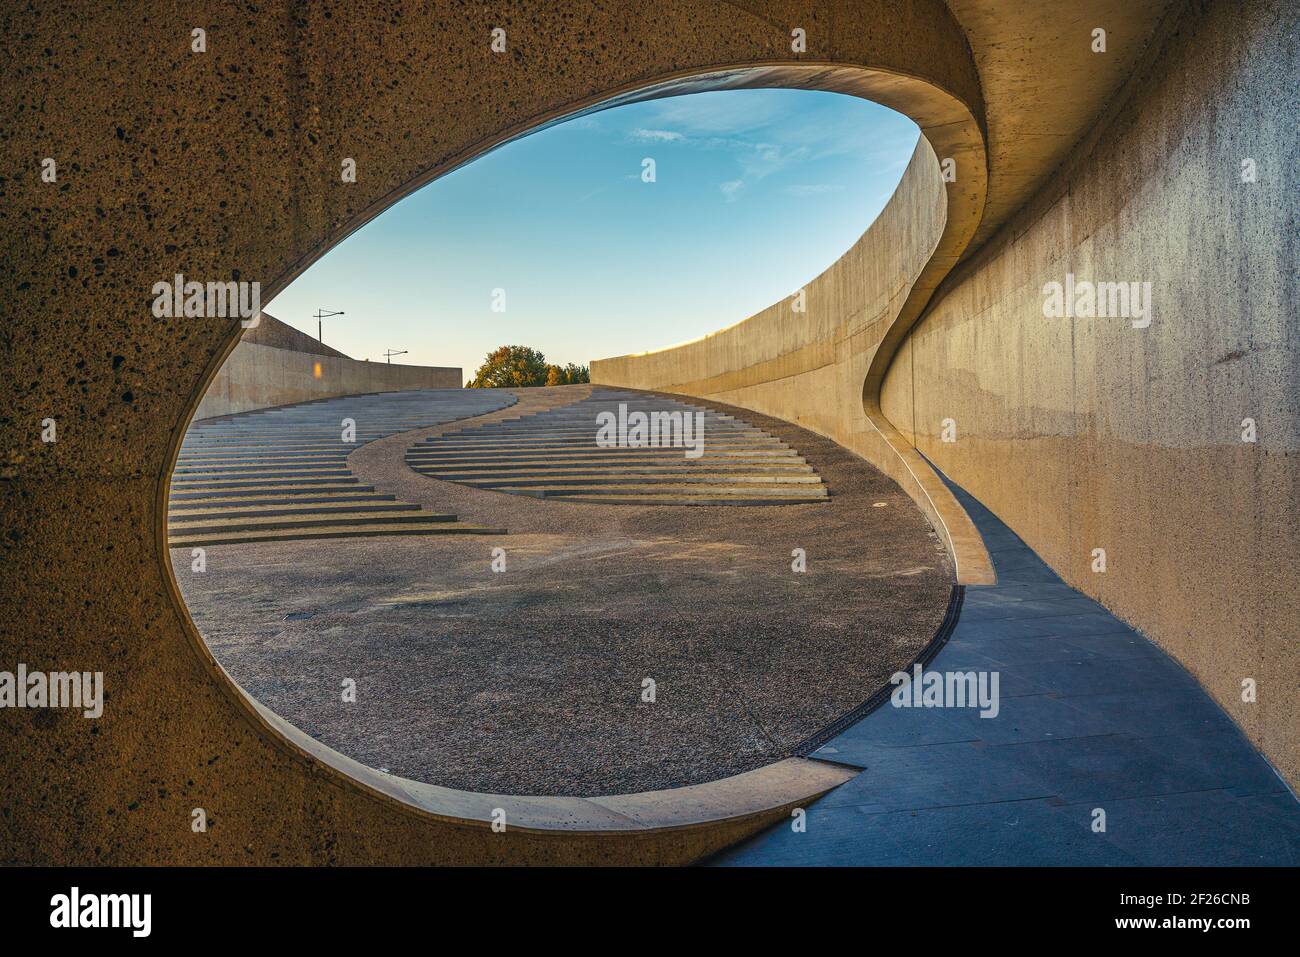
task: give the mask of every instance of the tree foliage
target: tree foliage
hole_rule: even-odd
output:
[[[590,382],[589,370],[587,366],[581,366],[573,363],[569,363],[562,367],[555,365],[549,365],[546,383],[549,386],[586,383]]]
[[[529,347],[508,345],[500,347],[488,354],[484,362],[476,372],[468,387],[481,388],[502,388],[539,386],[545,384],[548,368],[543,353]]]
[[[531,347],[509,345],[500,347],[488,354],[484,362],[476,371],[474,377],[466,384],[466,388],[515,388],[574,384],[590,382],[588,367],[570,363],[563,367],[547,363],[544,355]]]

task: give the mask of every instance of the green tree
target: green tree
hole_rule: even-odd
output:
[[[588,366],[570,363],[565,366],[564,373],[567,384],[581,384],[590,382],[590,375]]]
[[[590,382],[589,368],[572,363],[561,366],[547,363],[545,357],[540,351],[525,346],[502,346],[487,355],[485,362],[478,369],[465,388],[511,388],[564,385]]]
[[[588,367],[570,363],[563,367],[556,365],[548,365],[548,370],[546,382],[546,386],[553,386],[586,383],[590,380]]]
[[[484,363],[479,368],[466,388],[511,388],[541,386],[547,384],[548,366],[542,353],[529,347],[508,345],[500,347],[488,354]]]

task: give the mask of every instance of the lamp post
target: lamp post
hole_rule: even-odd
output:
[[[407,350],[398,351],[388,350],[384,354],[389,364],[391,364],[391,357],[395,355],[400,355],[407,354]]]
[[[322,319],[344,315],[345,311],[329,311],[318,308],[315,318],[318,320],[318,339],[323,345],[322,330]]]

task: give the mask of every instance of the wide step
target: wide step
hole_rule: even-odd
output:
[[[168,500],[169,544],[173,547],[395,535],[502,534],[503,529],[461,523],[455,515],[423,510],[360,483],[347,467],[347,456],[367,442],[402,432],[479,416],[513,405],[513,394],[486,390],[416,390],[329,399],[243,414],[190,426],[179,453]],[[355,422],[355,441],[343,442],[342,423],[346,418]]]
[[[301,528],[204,534],[183,534],[169,538],[169,547],[188,547],[265,542],[386,536],[391,535],[505,535],[505,529],[451,522],[446,523],[365,524],[319,528]]]
[[[589,398],[562,409],[437,435],[406,450],[406,464],[420,474],[480,489],[552,500],[649,505],[754,504],[798,504],[823,502],[830,496],[819,473],[789,444],[743,421],[667,397],[595,390]],[[612,413],[616,422],[631,423],[636,411],[670,431],[653,436],[624,430],[620,444],[604,444],[611,437],[600,429]],[[689,451],[682,426],[689,421],[696,444]]]

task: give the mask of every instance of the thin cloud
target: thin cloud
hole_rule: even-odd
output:
[[[786,187],[785,192],[793,196],[804,197],[827,194],[842,191],[844,184],[821,183],[819,184],[797,184]]]
[[[682,133],[670,130],[637,128],[629,132],[630,137],[640,142],[655,142],[662,143],[683,141],[685,138]]]

